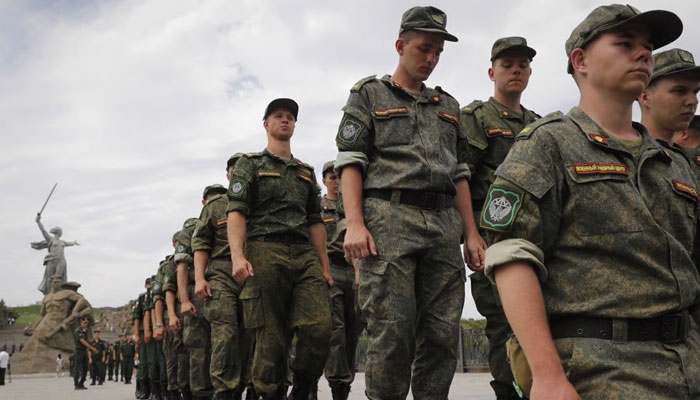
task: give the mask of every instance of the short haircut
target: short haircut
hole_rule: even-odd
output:
[[[402,39],[405,43],[409,43],[412,40],[418,36],[419,32],[415,30],[406,30],[399,35],[399,39]]]

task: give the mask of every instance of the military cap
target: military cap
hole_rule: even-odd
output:
[[[89,322],[90,320],[91,319],[87,316],[83,316],[85,317],[80,318],[80,322]]]
[[[146,278],[145,283],[145,285],[147,285],[151,283],[152,279],[153,278],[150,277]]]
[[[491,53],[491,57],[490,61],[494,61],[500,54],[507,50],[512,49],[522,49],[526,54],[529,59],[532,60],[536,54],[535,50],[527,45],[527,40],[522,37],[505,37],[497,40],[493,45]]]
[[[322,176],[325,176],[326,172],[334,169],[334,161],[326,161],[328,162],[324,163],[322,171]]]
[[[98,327],[94,327],[96,328],[93,328],[93,333],[100,333],[100,329]]]
[[[399,35],[406,31],[411,30],[439,33],[448,41],[457,42],[458,38],[446,31],[446,23],[447,17],[445,13],[439,9],[431,6],[423,7],[417,6],[411,8],[404,13],[401,20]]]
[[[298,114],[298,104],[294,100],[287,98],[279,98],[270,102],[266,108],[263,119],[264,120],[274,111],[279,108],[283,108],[289,110],[293,115],[296,122]]]
[[[700,80],[700,67],[695,64],[693,55],[689,52],[685,50],[675,48],[673,49],[657,53],[654,56],[654,70],[651,77],[652,82],[658,78],[682,72],[693,71]]]
[[[172,242],[177,242],[178,236],[179,238],[180,231],[178,231],[174,233],[172,237]]]
[[[215,184],[205,187],[205,188],[203,192],[203,199],[206,199],[209,194],[213,192],[214,193],[218,193],[223,194],[227,192],[227,188],[226,188],[220,184]]]
[[[656,49],[672,42],[681,35],[683,28],[682,22],[676,14],[663,10],[651,10],[643,13],[629,5],[614,4],[610,5],[597,7],[574,29],[565,44],[566,53],[569,60],[567,70],[569,74],[573,73],[570,57],[574,49],[583,47],[601,34],[615,28],[632,23],[646,27],[649,31],[651,44]]]

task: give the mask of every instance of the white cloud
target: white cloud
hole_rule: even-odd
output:
[[[318,167],[335,156],[334,136],[350,85],[366,75],[392,73],[397,59],[393,47],[404,2],[299,2],[150,0],[107,1],[99,2],[0,2],[0,55],[0,183],[4,192],[0,209],[0,241],[4,244],[0,265],[0,298],[13,305],[35,302],[41,296],[35,289],[43,272],[43,253],[30,249],[29,242],[41,239],[33,220],[53,182],[60,183],[44,215],[45,224],[63,226],[66,240],[78,239],[82,246],[67,248],[69,279],[83,283],[81,291],[96,306],[120,305],[137,296],[147,275],[155,272],[161,258],[170,251],[170,237],[188,217],[199,215],[201,188],[215,182],[223,183],[225,161],[234,152],[260,151],[266,143],[261,118],[266,103],[274,97],[290,96],[300,103],[299,125],[292,145],[295,156]],[[448,43],[440,64],[427,84],[440,85],[463,103],[488,97],[494,90],[486,75],[491,44],[500,36],[523,35],[538,52],[533,65],[534,73],[522,103],[542,114],[576,104],[578,91],[565,71],[564,41],[575,25],[601,1],[563,2],[539,0],[482,3],[437,1],[435,5],[448,12],[448,29],[460,38],[460,43]],[[700,6],[690,1],[669,1],[663,4],[687,22],[683,37],[673,45],[699,54],[697,17]],[[651,0],[635,3],[642,10],[657,8]],[[465,315],[477,316],[468,294]]]

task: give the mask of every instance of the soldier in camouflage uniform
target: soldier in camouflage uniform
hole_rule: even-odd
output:
[[[468,182],[470,172],[467,164],[469,151],[466,134],[460,122],[458,102],[440,87],[428,88],[423,84],[437,64],[445,41],[457,41],[446,29],[446,14],[433,7],[414,7],[404,13],[396,45],[400,60],[394,75],[377,79],[373,76],[360,80],[351,90],[336,139],[339,152],[335,167],[340,177],[347,225],[344,247],[350,258],[359,259],[360,277],[359,300],[369,339],[366,369],[366,396],[371,399],[404,399],[410,386],[415,399],[446,399],[457,364],[459,325],[464,299],[465,268],[460,249],[460,236],[466,237],[465,252],[471,268],[482,269],[484,245],[475,225]]]
[[[343,242],[346,230],[346,222],[344,216],[339,208],[339,185],[337,176],[334,170],[334,161],[325,162],[322,170],[323,182],[327,189],[327,193],[321,200],[321,212],[326,233],[328,254],[331,274],[334,284],[330,291],[332,318],[332,332],[329,356],[324,370],[324,374],[329,383],[334,400],[341,399],[347,399],[355,373],[355,361],[357,345],[361,327],[357,304],[357,287],[359,283],[359,271],[356,265],[346,259],[343,247]]]
[[[515,135],[523,129],[526,125],[540,118],[537,114],[527,109],[520,104],[521,95],[526,88],[532,71],[530,63],[537,52],[527,45],[526,39],[521,37],[505,37],[497,40],[492,47],[491,56],[491,66],[488,71],[488,76],[494,83],[494,96],[485,102],[475,101],[461,109],[461,122],[467,133],[470,148],[469,166],[473,176],[469,182],[476,216],[480,214],[488,189],[495,178],[494,173],[507,154],[514,142]],[[513,378],[506,356],[505,344],[510,335],[511,331],[498,299],[496,288],[485,277],[482,270],[470,275],[472,295],[477,309],[486,319],[486,335],[489,341],[489,359],[490,371],[494,379],[490,382],[497,399],[515,399],[519,398],[512,384]]]
[[[196,400],[203,399],[210,399],[214,391],[211,380],[210,371],[211,344],[210,339],[210,326],[204,315],[204,300],[197,298],[194,294],[194,285],[195,287],[193,252],[191,246],[191,240],[198,218],[191,218],[186,220],[180,233],[174,258],[177,268],[178,295],[181,303],[181,312],[183,316],[183,344],[188,348],[190,370],[189,383],[192,395]],[[205,204],[209,197],[218,194],[225,193],[226,189],[221,185],[214,185],[214,190],[209,186],[205,189],[202,203]]]
[[[80,321],[80,326],[74,330],[74,339],[75,347],[73,372],[74,384],[76,390],[87,389],[84,384],[86,378],[88,367],[88,362],[89,358],[88,354],[88,350],[94,353],[98,353],[98,350],[88,342],[88,329],[89,317],[83,317]]]
[[[97,349],[97,353],[89,354],[89,360],[92,380],[90,384],[91,386],[96,384],[101,385],[104,383],[104,374],[103,374],[106,361],[106,354],[108,350],[106,342],[100,339],[100,330],[96,327],[93,331],[93,338],[90,342],[91,345]]]
[[[162,342],[157,340],[153,334],[156,327],[155,316],[155,310],[154,291],[158,292],[160,288],[156,286],[156,275],[150,277],[150,285],[147,289],[143,312],[144,338],[146,348],[147,368],[147,372],[150,389],[150,394],[149,399],[154,400],[160,400],[163,398],[162,387],[166,380],[162,378],[164,370],[164,362],[162,352]]]
[[[180,398],[180,391],[187,400],[191,397],[189,386],[189,358],[182,343],[181,324],[177,309],[175,294],[177,289],[175,256],[168,256],[159,269],[154,287],[158,287],[158,291],[154,293],[156,315],[155,320],[156,324],[155,337],[162,341],[166,372],[167,388],[166,398]],[[177,240],[181,232],[177,231],[173,236],[172,241],[173,247],[177,249]]]
[[[135,347],[135,343],[131,340],[132,338],[131,334],[126,334],[126,341],[121,342],[120,349],[118,359],[121,363],[122,377],[126,385],[127,384],[131,384],[131,380],[133,372],[134,366],[134,359],[136,352]]]
[[[698,102],[697,93],[700,88],[700,67],[695,64],[693,56],[690,52],[680,49],[672,49],[654,54],[654,70],[649,85],[638,98],[642,114],[642,124],[648,129],[651,136],[665,142],[670,145],[673,141],[673,133],[687,129],[694,117]],[[700,160],[696,160],[697,156],[694,150],[686,149],[684,151],[690,160],[695,170],[699,170]]]
[[[154,366],[152,373],[155,374],[153,380],[156,384],[156,392],[154,397],[161,397],[166,400],[171,400],[171,394],[168,388],[167,362],[164,349],[165,345],[165,331],[166,323],[162,320],[164,292],[162,288],[164,272],[172,262],[172,255],[167,255],[164,259],[159,262],[159,266],[157,272],[153,277],[153,284],[151,288],[151,301],[149,305],[151,316],[151,322],[153,327],[152,354],[155,360],[152,366]]]
[[[325,234],[320,213],[319,193],[312,167],[292,157],[290,143],[297,118],[298,104],[290,99],[275,99],[267,106],[263,117],[268,143],[264,152],[236,155],[230,177],[226,220],[235,280],[245,285],[240,294],[246,328],[254,329],[255,347],[251,369],[252,381],[256,392],[265,398],[282,399],[286,391],[287,361],[292,336],[296,337],[296,355],[290,366],[294,376],[294,387],[290,396],[297,400],[307,398],[313,383],[322,375],[328,352],[331,326],[328,286],[333,284],[328,265]]]
[[[195,277],[195,295],[205,300],[204,309],[205,318],[210,324],[210,339],[211,345],[210,374],[215,393],[214,399],[240,399],[245,386],[244,375],[250,359],[250,340],[243,327],[239,298],[241,287],[233,278],[232,273],[231,257],[226,230],[226,196],[218,188],[204,205],[191,240],[191,244],[194,255]]]
[[[119,334],[117,342],[115,342],[114,347],[114,378],[115,382],[120,382],[119,376],[119,372],[121,368],[120,355],[121,351],[120,347],[124,340],[123,334]],[[123,381],[123,373],[120,381]]]
[[[679,145],[683,151],[690,160],[691,164],[700,180],[700,115],[695,115],[687,128],[674,132],[673,139],[673,143]]]
[[[565,46],[569,60],[568,71],[573,74],[582,95],[579,104],[567,113],[552,113],[522,130],[505,160],[497,170],[480,219],[481,227],[489,231],[491,245],[486,253],[486,275],[496,282],[506,315],[532,370],[531,398],[602,399],[695,399],[700,397],[700,333],[688,314],[700,305],[700,277],[691,256],[697,228],[698,194],[692,171],[680,153],[653,140],[643,125],[632,122],[632,104],[648,83],[654,65],[651,51],[678,38],[683,27],[677,15],[666,11],[640,12],[631,6],[613,5],[597,7],[575,28]]]
[[[144,399],[150,397],[150,384],[147,373],[148,365],[148,359],[146,353],[145,330],[144,321],[147,292],[143,292],[139,296],[132,312],[132,320],[133,334],[135,342],[138,364],[135,393],[137,399]],[[145,280],[144,288],[149,289],[151,282],[150,277]]]

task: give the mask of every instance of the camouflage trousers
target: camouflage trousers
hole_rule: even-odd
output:
[[[121,366],[122,375],[125,381],[127,381],[131,379],[133,373],[134,365],[134,361],[133,357],[125,357],[123,358],[125,359],[120,362]]]
[[[202,397],[210,396],[214,391],[210,375],[210,360],[211,354],[210,327],[209,323],[204,317],[204,300],[196,299],[193,294],[194,290],[193,286],[189,289],[191,294],[190,298],[197,311],[197,316],[184,316],[183,343],[188,350],[190,371],[189,380],[190,389],[193,396]]]
[[[246,281],[240,297],[243,307],[245,326],[254,330],[255,342],[251,374],[253,385],[258,394],[269,396],[284,389],[286,381],[289,350],[293,337],[296,336],[296,354],[290,366],[296,376],[314,380],[321,376],[327,359],[331,329],[331,319],[327,284],[321,270],[317,254],[311,245],[288,245],[279,243],[256,241],[247,241],[245,255],[256,273]]]
[[[210,362],[210,375],[215,392],[228,391],[245,387],[245,376],[249,363],[252,343],[250,337],[243,328],[242,313],[239,303],[239,296],[241,292],[241,286],[232,278],[232,265],[230,260],[212,259],[208,267],[207,279],[213,295],[205,300],[205,316],[210,326],[211,357]]]
[[[121,362],[119,359],[119,352],[117,351],[115,351],[117,359],[115,360],[114,361],[114,372],[115,380],[118,380],[120,368],[121,366]],[[123,377],[123,372],[122,375]]]
[[[494,379],[490,382],[497,399],[520,399],[513,386],[513,377],[510,365],[507,359],[505,344],[512,333],[499,299],[496,287],[488,280],[481,271],[470,275],[471,291],[478,312],[487,319],[485,333],[489,342],[489,350],[488,355],[490,371]]]
[[[167,390],[185,390],[189,391],[189,356],[182,342],[183,331],[174,331],[168,328],[166,336],[163,342],[163,351],[165,358],[167,381]]]
[[[74,385],[76,386],[83,385],[85,381],[87,376],[88,366],[88,356],[86,350],[81,350],[74,353],[74,364],[73,371]]]
[[[414,399],[447,399],[458,358],[459,323],[464,301],[465,266],[460,249],[462,226],[461,218],[455,209],[427,210],[373,198],[363,200],[365,224],[375,240],[378,256],[360,260],[360,277],[359,300],[363,318],[367,321],[368,348],[365,379],[367,397],[372,400],[405,399],[410,385]]]
[[[165,358],[163,352],[162,341],[158,341],[153,338],[146,346],[148,362],[148,379],[153,383],[164,385],[167,384],[167,377],[165,363]]]
[[[137,372],[136,376],[137,380],[143,380],[148,379],[148,352],[147,350],[148,344],[145,344],[143,330],[139,334],[140,340],[140,344],[138,348],[138,354],[139,364],[137,368]]]
[[[324,374],[331,387],[349,385],[354,381],[356,352],[361,326],[357,304],[357,292],[354,281],[355,276],[353,265],[345,263],[344,265],[331,264],[330,269],[334,283],[334,287],[330,288],[330,297],[332,317],[332,328],[329,354],[324,370]]]

